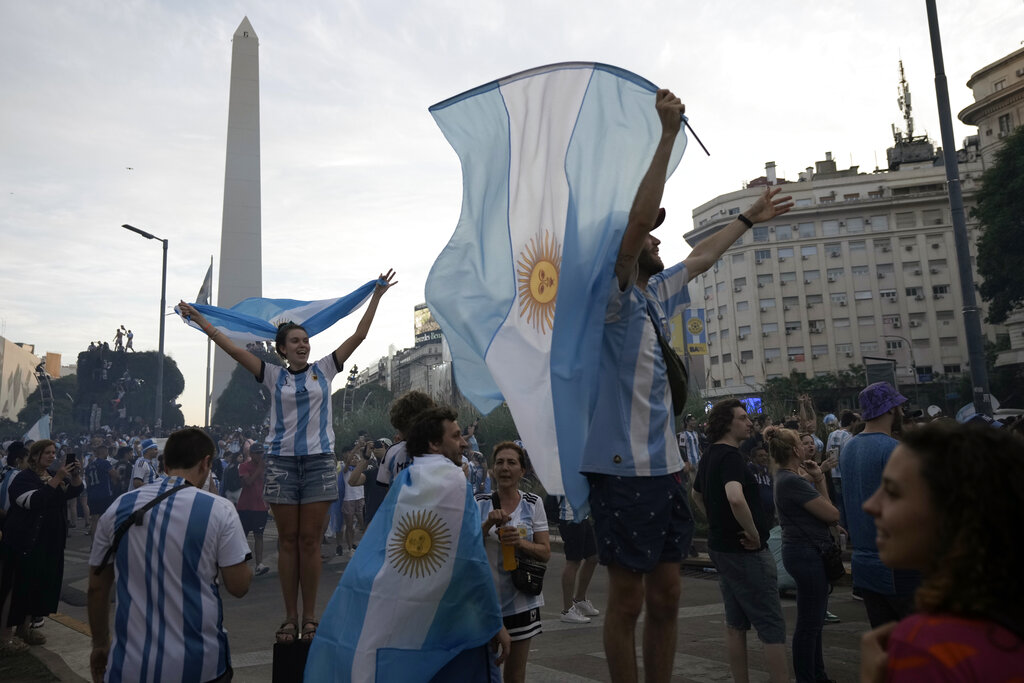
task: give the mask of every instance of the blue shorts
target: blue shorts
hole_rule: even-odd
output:
[[[571,522],[559,520],[558,527],[563,543],[564,552],[566,561],[573,562],[578,562],[596,555],[597,551],[596,538],[592,523],[588,520],[581,522]]]
[[[87,499],[90,512],[90,515],[102,515],[109,507],[115,498],[113,496],[109,497],[88,497]]]
[[[692,542],[694,524],[686,498],[686,492],[679,473],[650,477],[627,477],[598,474],[587,474],[590,485],[590,501],[601,564],[607,565],[613,562],[634,572],[651,573],[659,563],[680,563],[685,556]]]
[[[337,478],[336,459],[332,453],[302,456],[266,456],[264,493],[264,501],[270,504],[285,504],[294,505],[337,500],[339,495]]]
[[[259,536],[263,534],[268,518],[268,512],[264,510],[238,510],[238,514],[242,525],[243,531],[246,536],[251,532],[255,536]]]
[[[784,644],[786,639],[785,624],[778,593],[777,568],[771,552],[766,549],[755,552],[722,552],[709,549],[709,554],[718,572],[720,588],[724,603],[727,627],[734,630],[747,631],[753,625],[761,641],[766,644]]]

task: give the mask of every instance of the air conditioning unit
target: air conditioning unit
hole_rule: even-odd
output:
[[[829,253],[831,258],[837,258],[841,256],[840,252],[836,251],[834,251]]]
[[[937,218],[933,220],[934,224],[940,224],[942,223],[942,219],[941,218]]]
[[[720,314],[716,316],[718,320],[722,320],[724,316],[721,314]]]
[[[812,359],[818,359],[818,355],[816,354],[812,354]]]
[[[763,262],[763,260],[761,259],[756,259],[755,262],[756,265],[761,265]]]
[[[920,322],[915,320],[911,320],[909,323],[909,327],[915,328],[920,326]]]
[[[877,273],[877,278],[880,279],[884,279],[886,276],[886,274],[881,272]]]
[[[895,321],[892,323],[892,327],[896,329],[900,328],[901,327],[901,323],[899,321]]]
[[[887,355],[891,356],[895,354],[894,350],[890,349],[887,349],[886,354]]]
[[[926,300],[924,295],[917,295],[916,297],[915,295],[915,300],[920,301]]]
[[[704,296],[704,300],[706,301],[710,299],[710,294],[705,294]]]
[[[772,363],[773,361],[773,359],[771,358],[765,358],[765,363]]]
[[[897,300],[897,298],[894,294],[893,296],[883,297],[888,299],[890,303],[895,303]]]
[[[846,222],[844,221],[838,221],[838,225],[841,227],[845,227],[846,226]]]
[[[805,279],[804,282],[805,285],[809,285],[811,284],[811,280],[807,279]]]
[[[807,303],[806,306],[807,309],[809,309],[813,308],[814,304],[812,303]]]
[[[920,269],[915,269],[913,272],[913,274],[918,276],[922,274],[922,270]]]
[[[839,302],[840,306],[844,306],[843,307],[847,306],[847,301],[845,300],[843,300]]]
[[[933,249],[938,249],[940,248],[940,244],[938,243],[932,243],[932,245],[931,245]]]
[[[802,261],[803,260],[809,260],[809,256],[805,254],[801,256]]]
[[[811,334],[822,334],[824,329],[815,327],[810,329]]]
[[[764,288],[765,284],[763,282],[759,282],[757,286],[759,287],[757,288]]]
[[[786,257],[779,257],[778,260],[780,263],[786,261]]]
[[[746,339],[747,335],[743,334],[739,334],[741,335],[738,335],[738,339],[741,340],[741,341]]]
[[[905,246],[905,251],[909,252],[913,250],[913,246],[915,246],[911,244]]]
[[[929,272],[932,274],[938,274],[939,272],[938,268],[933,268],[935,267],[931,268],[930,267]]]
[[[742,364],[746,364],[747,360],[742,358],[741,358],[739,362]]]
[[[936,300],[940,300],[944,298],[942,294],[936,294],[932,297]]]
[[[762,332],[762,337],[768,337],[770,333],[768,332]]]
[[[886,245],[882,247],[882,251],[886,253],[890,252],[891,251],[891,247]]]
[[[734,287],[734,293],[739,293],[742,291],[742,287],[740,286],[736,286],[738,287]]]
[[[760,306],[760,310],[761,312],[765,312],[767,311],[767,307],[762,306],[761,308]]]
[[[788,360],[792,362],[793,361],[795,361],[795,356],[793,355],[788,355]]]
[[[792,332],[792,330],[790,329],[786,329],[785,331],[785,335],[787,336],[791,336]]]
[[[866,225],[870,225],[871,223],[870,219],[864,219],[864,224]]]
[[[829,283],[833,283],[836,282],[836,277],[834,276],[829,276],[827,279]]]
[[[845,356],[849,358],[853,356],[852,352],[846,352]]]

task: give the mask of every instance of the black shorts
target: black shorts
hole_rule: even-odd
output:
[[[90,512],[90,515],[101,515],[109,508],[115,497],[111,497],[93,498],[91,497],[87,499]]]
[[[598,544],[600,563],[606,565],[616,563],[634,572],[651,573],[659,563],[682,561],[692,542],[694,525],[680,473],[650,477],[629,477],[588,474],[591,507]]]
[[[540,607],[529,609],[513,615],[503,617],[503,623],[509,634],[511,641],[517,641],[526,640],[538,635],[542,632],[542,624],[540,616]]]
[[[238,513],[243,529],[244,534],[247,535],[251,532],[255,535],[261,535],[265,528],[268,519],[268,515],[267,511],[251,510],[239,510]]]
[[[596,555],[597,551],[596,539],[592,523],[588,520],[579,523],[575,522],[559,521],[558,526],[563,543],[566,561],[578,562]]]

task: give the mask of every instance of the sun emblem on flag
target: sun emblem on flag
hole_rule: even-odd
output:
[[[403,515],[399,520],[388,543],[388,558],[392,566],[403,575],[420,578],[433,574],[445,563],[451,551],[451,534],[446,524],[435,512],[427,510],[419,510]]]
[[[525,317],[527,322],[542,334],[546,334],[551,328],[553,324],[561,261],[561,246],[549,230],[545,230],[543,234],[531,238],[521,253],[517,262],[517,270],[519,309],[520,317]]]
[[[687,328],[692,335],[696,335],[700,334],[703,329],[703,325],[699,318],[694,317],[689,320],[687,324]]]

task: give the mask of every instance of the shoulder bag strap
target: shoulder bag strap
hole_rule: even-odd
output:
[[[122,539],[133,525],[142,525],[144,514],[168,497],[185,488],[192,486],[189,482],[170,489],[157,496],[142,507],[132,512],[125,521],[117,527],[112,544],[105,554],[101,563],[94,571],[94,575],[99,575],[110,562],[112,557],[116,552]]]

